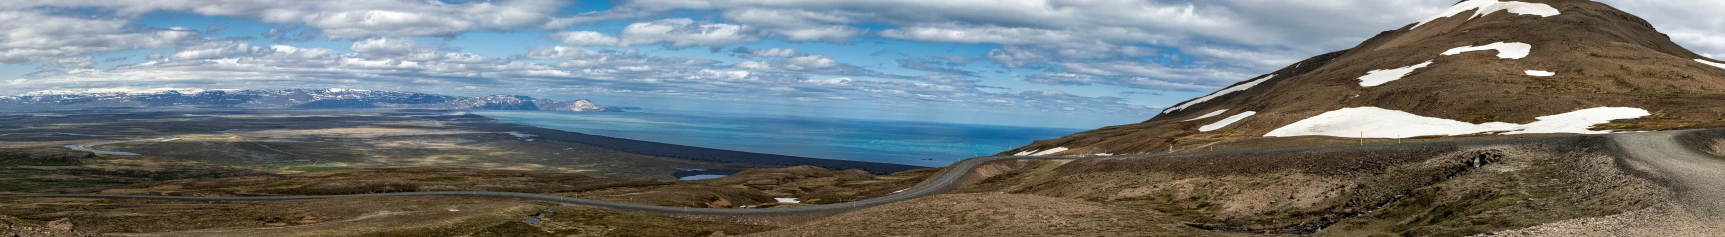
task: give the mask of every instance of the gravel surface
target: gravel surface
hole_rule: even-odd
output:
[[[1685,147],[1676,137],[1688,131],[1651,132],[1618,134],[1611,136],[1631,161],[1648,167],[1651,175],[1661,178],[1676,191],[1676,197],[1671,203],[1638,211],[1609,216],[1569,220],[1516,230],[1485,234],[1481,236],[1718,236],[1725,232],[1725,160]]]

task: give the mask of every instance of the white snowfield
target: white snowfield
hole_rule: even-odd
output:
[[[1548,77],[1553,76],[1556,74],[1554,72],[1538,70],[1527,70],[1524,74],[1531,76],[1544,77]]]
[[[1619,119],[1628,119],[1649,116],[1649,112],[1643,109],[1622,107],[1603,107],[1584,109],[1562,114],[1538,117],[1538,121],[1526,124],[1519,124],[1496,122],[1475,124],[1453,120],[1420,116],[1411,113],[1374,107],[1357,107],[1327,112],[1277,129],[1267,133],[1264,137],[1319,136],[1383,138],[1400,138],[1437,135],[1447,136],[1501,132],[1505,134],[1558,133],[1597,134],[1611,132],[1588,130],[1591,126]]]
[[[1023,151],[1016,153],[1012,156],[1043,156],[1068,150],[1068,148],[1064,147],[1059,147],[1041,151],[1037,150]]]
[[[1478,10],[1468,18],[1471,19],[1501,11],[1507,11],[1513,14],[1532,15],[1538,15],[1544,17],[1549,17],[1559,15],[1561,11],[1546,4],[1511,1],[1485,0],[1469,0],[1457,4],[1437,15],[1418,23],[1412,28],[1417,28],[1437,19],[1454,16],[1458,14],[1472,10]]]
[[[1434,62],[1432,61],[1428,61],[1423,63],[1402,68],[1378,70],[1369,71],[1368,74],[1359,78],[1361,87],[1369,87],[1381,85],[1388,82],[1401,79],[1417,69],[1429,66]]]
[[[1695,61],[1705,64],[1725,69],[1725,64],[1713,62],[1702,59],[1695,59]]]
[[[1234,115],[1213,123],[1199,127],[1199,132],[1207,132],[1216,130],[1220,129],[1251,116],[1257,113],[1254,111],[1249,111]]]
[[[1273,74],[1248,81],[1248,82],[1226,88],[1208,95],[1191,100],[1171,107],[1162,111],[1162,114],[1166,114],[1170,112],[1182,110],[1190,106],[1202,103],[1220,96],[1249,89],[1263,82],[1278,76]]]
[[[1526,43],[1512,42],[1498,42],[1480,46],[1470,46],[1454,48],[1443,53],[1440,55],[1449,56],[1473,51],[1494,50],[1498,51],[1498,57],[1504,59],[1521,59],[1526,57],[1531,53],[1532,45]]]
[[[1198,117],[1192,119],[1184,120],[1181,122],[1186,122],[1204,119],[1220,115],[1229,110],[1225,109],[1222,109],[1224,110],[1220,110],[1205,114]]]

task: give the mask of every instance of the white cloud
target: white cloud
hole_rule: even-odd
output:
[[[554,40],[570,46],[611,46],[619,44],[620,40],[614,37],[609,36],[599,32],[589,31],[569,31],[565,32],[551,33],[550,37]]]
[[[252,46],[246,43],[241,42],[223,41],[217,41],[213,42],[207,42],[195,45],[183,47],[180,50],[167,57],[173,60],[192,60],[215,59],[239,56],[267,54],[274,50],[268,48],[257,46]]]
[[[749,50],[748,56],[759,57],[780,57],[785,58],[790,57],[803,56],[807,54],[801,53],[794,49],[788,48],[768,48],[770,49],[754,50]]]
[[[682,48],[698,46],[722,46],[752,42],[760,40],[751,26],[717,23],[697,23],[693,20],[688,18],[673,18],[647,22],[634,23],[625,27],[619,35],[622,45],[646,45],[664,43],[668,43],[670,47]]]
[[[264,23],[304,25],[321,30],[324,36],[336,39],[360,39],[383,36],[392,37],[445,37],[476,30],[509,31],[542,26],[551,21],[559,9],[569,5],[569,1],[545,0],[478,1],[452,4],[439,1],[399,0],[356,1],[281,1],[259,0],[229,0],[218,3],[190,0],[124,1],[90,1],[22,0],[12,2],[0,8],[24,9],[38,7],[105,8],[126,16],[136,16],[159,11],[182,11],[214,16],[224,16],[256,19]]]
[[[43,63],[45,67],[81,68],[90,66],[88,54],[134,49],[171,47],[196,37],[199,32],[182,29],[156,29],[137,27],[124,20],[56,15],[37,10],[0,10],[0,63],[12,64],[33,63]]]
[[[417,45],[413,40],[406,38],[376,37],[355,41],[349,48],[352,52],[364,54],[379,55],[405,55],[413,52]]]
[[[787,63],[787,67],[791,67],[791,70],[816,69],[833,67],[838,65],[837,62],[824,56],[814,55],[809,56],[803,56],[790,58],[784,61]]]
[[[742,24],[766,28],[772,33],[793,42],[800,41],[814,41],[845,42],[849,39],[862,35],[866,31],[843,24],[855,23],[851,17],[800,10],[786,10],[755,8],[725,10],[722,15],[730,21]]]
[[[1699,0],[1599,0],[1622,10],[1644,18],[1662,32],[1670,36],[1673,41],[1699,54],[1716,59],[1725,57],[1725,18],[1718,17],[1719,9],[1725,9],[1725,1]]]

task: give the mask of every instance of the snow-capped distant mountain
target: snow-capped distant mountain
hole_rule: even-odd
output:
[[[176,106],[214,108],[293,108],[316,109],[351,108],[378,108],[515,110],[537,110],[591,112],[618,112],[622,109],[600,106],[584,99],[561,102],[524,96],[500,95],[477,97],[463,97],[411,92],[379,91],[337,88],[323,89],[286,89],[278,90],[157,88],[150,89],[105,88],[100,89],[35,91],[17,96],[0,96],[0,110],[21,111],[121,107],[159,107]]]

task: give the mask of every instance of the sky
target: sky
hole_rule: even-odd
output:
[[[0,96],[34,91],[101,88],[283,89],[288,88],[346,88],[413,91],[468,96],[510,94],[564,100],[587,98],[604,105],[685,110],[1046,127],[1089,128],[1146,121],[1165,107],[1281,68],[1311,56],[1349,48],[1374,35],[1423,20],[1448,8],[1456,0],[941,0],[652,0],[606,1],[507,0],[489,1],[425,0],[331,0],[309,1],[241,0],[7,0],[0,7]],[[1710,58],[1725,56],[1724,0],[1612,0],[1604,2],[1647,19],[1679,44]]]

